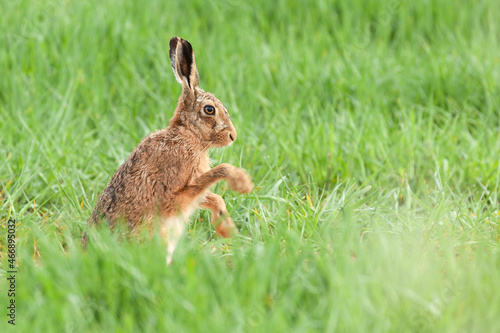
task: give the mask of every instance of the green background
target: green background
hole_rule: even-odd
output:
[[[6,252],[7,218],[16,218],[18,239],[17,316],[15,332],[94,332],[98,331],[229,332],[500,332],[499,174],[500,142],[500,2],[495,0],[349,1],[123,1],[20,1],[0,1],[0,180],[1,255],[0,308],[7,307]],[[218,239],[205,211],[195,214],[169,268],[165,264],[165,248],[158,236],[128,239],[119,231],[111,234],[106,228],[95,233],[86,253],[80,249],[79,239],[95,202],[116,169],[146,134],[167,126],[181,90],[172,73],[168,53],[168,40],[176,34],[192,42],[202,85],[226,104],[239,137],[233,146],[211,152],[215,163],[227,162],[248,169],[257,187],[249,195],[237,195],[222,182],[213,190],[222,195],[241,234],[233,240]],[[1,310],[0,331],[12,330]]]

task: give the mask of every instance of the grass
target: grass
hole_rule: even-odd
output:
[[[0,1],[0,155],[1,276],[6,274],[6,225],[8,218],[16,218],[18,259],[16,328],[2,315],[0,331],[45,332],[137,331],[320,332],[500,332],[500,197],[500,64],[499,1],[322,1],[186,2],[140,1],[19,1]],[[180,92],[168,59],[168,39],[177,34],[193,43],[202,87],[216,94],[227,105],[239,137],[232,147],[213,151],[214,163],[227,162],[248,169],[257,185],[256,191],[244,196],[231,192],[222,181],[214,190],[224,196],[228,209],[241,232],[234,240],[217,239],[207,212],[196,212],[169,268],[164,265],[165,249],[158,237],[125,239],[105,229],[97,231],[86,254],[79,248],[79,239],[95,203],[114,171],[145,135],[168,124]],[[0,307],[8,306],[6,277],[0,277]]]

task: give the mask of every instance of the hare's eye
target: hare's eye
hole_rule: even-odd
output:
[[[214,115],[215,113],[215,107],[211,105],[208,105],[204,106],[204,112],[209,115]]]

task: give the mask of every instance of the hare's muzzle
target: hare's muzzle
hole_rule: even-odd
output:
[[[231,144],[235,141],[237,137],[237,133],[234,127],[232,125],[229,129],[228,134],[229,140],[229,144]]]

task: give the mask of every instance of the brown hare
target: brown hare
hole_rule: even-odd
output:
[[[182,86],[182,92],[173,116],[170,120],[168,127],[150,134],[136,147],[128,158],[118,169],[98,200],[89,224],[96,225],[102,219],[107,220],[112,227],[118,219],[126,221],[132,230],[142,225],[156,220],[160,221],[160,233],[167,244],[167,264],[171,263],[174,250],[190,216],[197,207],[211,210],[212,214],[211,220],[218,234],[223,237],[231,237],[237,230],[226,209],[225,204],[221,196],[211,192],[209,188],[222,179],[226,179],[230,188],[241,193],[249,193],[254,186],[247,172],[230,164],[223,163],[211,169],[208,153],[210,148],[228,146],[236,140],[237,134],[224,105],[212,94],[199,88],[199,76],[192,47],[189,41],[174,36],[170,41],[170,60],[176,79]],[[83,235],[82,243],[87,243],[87,236]]]

